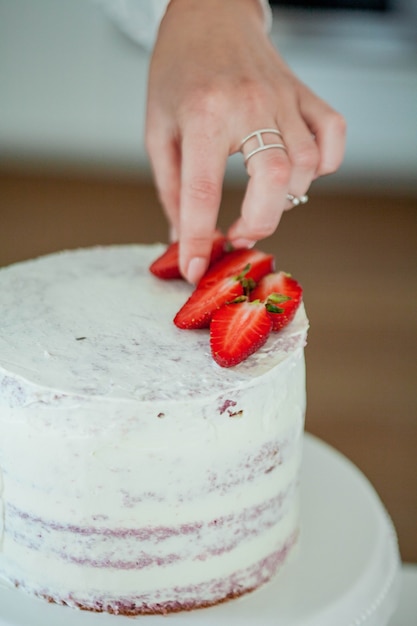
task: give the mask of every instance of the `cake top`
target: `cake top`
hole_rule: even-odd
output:
[[[12,379],[20,381],[20,394],[14,393],[13,404],[22,406],[34,401],[47,401],[58,395],[83,398],[94,397],[144,401],[165,400],[176,401],[227,389],[240,383],[245,384],[269,371],[283,361],[290,352],[304,346],[308,323],[302,305],[291,324],[279,333],[273,333],[261,349],[238,366],[226,370],[215,363],[210,354],[208,333],[204,330],[182,331],[173,324],[173,318],[193,289],[182,280],[162,281],[150,274],[148,266],[164,249],[163,244],[137,245],[131,244],[60,252],[0,269],[0,403],[13,401],[7,391]]]

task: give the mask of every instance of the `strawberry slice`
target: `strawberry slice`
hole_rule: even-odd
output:
[[[266,274],[260,281],[250,295],[250,300],[259,300],[265,303],[272,320],[272,330],[279,331],[291,322],[302,300],[302,288],[299,283],[288,274],[282,271],[281,272]]]
[[[262,276],[274,271],[274,256],[253,248],[254,249],[241,249],[228,252],[219,260],[212,265],[203,276],[198,284],[198,288],[202,287],[213,282],[216,282],[225,277],[229,277],[239,275],[250,264],[250,268],[245,277],[254,281],[258,282]]]
[[[160,279],[176,279],[182,277],[179,270],[179,242],[174,242],[168,246],[164,252],[154,261],[152,263],[149,268],[150,272]]]
[[[258,250],[237,250],[225,254],[224,258],[214,264],[201,279],[193,293],[174,318],[174,323],[180,328],[191,329],[208,327],[214,311],[227,302],[231,302],[238,296],[246,294],[255,286],[257,280],[270,271],[274,263],[274,257]]]
[[[210,342],[213,359],[222,367],[229,367],[237,365],[259,349],[266,341],[272,328],[272,320],[266,309],[265,304],[259,300],[250,301],[244,296],[231,303],[225,304],[214,313],[210,325]]]
[[[174,318],[174,322],[177,327],[184,329],[208,328],[214,312],[227,302],[231,302],[236,298],[243,295],[246,288],[246,283],[244,275],[245,271],[237,276],[227,277],[223,278],[218,281],[211,281],[202,287],[198,286],[178,312]]]
[[[160,279],[179,279],[183,278],[179,269],[179,242],[174,242],[168,246],[161,256],[158,257],[149,267],[150,272]],[[213,241],[210,259],[210,266],[221,258],[226,254],[227,240],[219,231],[216,231]]]

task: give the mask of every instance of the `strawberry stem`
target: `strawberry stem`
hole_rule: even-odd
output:
[[[286,295],[275,292],[273,292],[268,296],[267,301],[268,302],[275,304],[279,304],[287,301],[292,299],[291,296]]]
[[[240,281],[246,295],[250,295],[248,294],[254,289],[256,285],[255,281],[251,278],[244,278]]]
[[[255,288],[256,284],[254,280],[250,277],[246,279],[246,274],[251,270],[251,265],[249,262],[244,268],[241,273],[236,276],[236,280],[240,282],[244,291],[245,295],[248,296],[250,292]]]
[[[236,277],[236,280],[241,281],[245,278],[246,274],[250,271],[251,265],[249,262],[243,269]]]
[[[230,301],[226,302],[226,304],[238,304],[244,302],[245,302],[249,299],[248,298],[246,295],[242,295],[240,296],[239,296]]]
[[[269,313],[280,314],[284,313],[284,309],[279,307],[276,305],[269,302],[268,301],[265,305],[266,309]]]

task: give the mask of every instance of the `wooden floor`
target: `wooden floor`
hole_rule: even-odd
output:
[[[262,244],[263,249],[275,252],[278,268],[292,273],[303,285],[311,326],[307,350],[308,384],[307,430],[338,448],[361,469],[374,485],[396,525],[403,560],[417,562],[417,392],[416,373],[417,199],[395,195],[367,196],[362,193],[325,193],[318,188],[307,205],[286,214],[276,234]],[[55,250],[101,243],[166,241],[166,225],[151,185],[140,181],[46,176],[0,172],[0,266]],[[228,225],[239,210],[243,190],[227,189],[224,194],[221,227]]]

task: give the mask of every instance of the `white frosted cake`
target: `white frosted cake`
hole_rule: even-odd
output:
[[[149,274],[148,265],[163,251],[163,246],[127,245],[62,252],[0,269],[0,578],[28,592],[54,602],[90,610],[125,614],[162,613],[208,606],[244,594],[269,580],[286,560],[299,535],[298,487],[305,409],[304,349],[308,325],[302,304],[290,326],[272,335],[261,349],[236,367],[221,369],[211,358],[207,330],[181,331],[171,321],[192,289],[183,281],[162,281]]]

